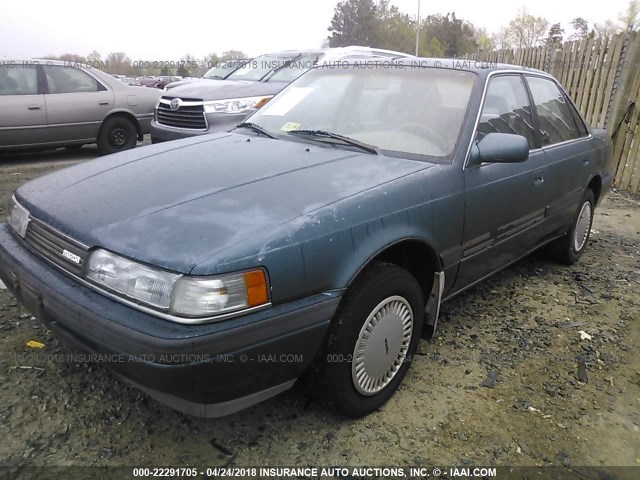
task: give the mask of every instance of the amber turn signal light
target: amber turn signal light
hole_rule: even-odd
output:
[[[257,270],[244,273],[244,277],[247,296],[247,302],[249,307],[252,307],[268,303],[269,299],[269,294],[265,272],[262,270]]]

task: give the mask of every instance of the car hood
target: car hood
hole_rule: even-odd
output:
[[[199,262],[244,241],[276,232],[298,217],[303,217],[341,200],[431,165],[423,162],[373,155],[344,149],[283,140],[274,140],[239,134],[223,133],[149,146],[109,156],[55,172],[25,184],[16,191],[16,196],[31,212],[32,216],[91,247],[99,246],[138,260],[188,274]]]
[[[183,80],[172,82],[166,85],[165,89],[166,87],[168,90],[196,81],[200,81],[197,79],[190,79],[188,80]],[[207,79],[210,80],[218,80],[216,79]]]
[[[220,100],[234,98],[239,98],[264,95],[274,95],[284,88],[288,84],[279,82],[263,82],[199,79],[187,83],[170,89],[165,93],[165,97],[170,98],[176,97],[209,100]]]

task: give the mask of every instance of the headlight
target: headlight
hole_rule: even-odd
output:
[[[15,196],[12,196],[9,206],[9,210],[8,223],[20,237],[24,238],[26,233],[27,227],[30,220],[30,216],[29,211],[16,200]]]
[[[265,271],[257,269],[245,272],[206,277],[192,277],[164,271],[135,262],[103,250],[95,250],[89,257],[85,279],[119,294],[176,316],[189,318],[210,317],[267,304],[269,300],[269,292]]]
[[[269,301],[268,291],[265,272],[261,270],[254,270],[249,272],[229,274],[208,278],[182,277],[176,285],[171,312],[177,315],[190,317],[207,316],[236,311],[265,304]]]
[[[96,250],[90,255],[86,273],[87,279],[125,296],[163,310],[167,310],[170,305],[173,287],[180,275],[159,270],[137,263],[103,250]]]
[[[205,113],[244,113],[254,109],[258,109],[272,98],[272,96],[258,96],[256,97],[251,97],[231,99],[224,100],[208,101],[204,103],[204,109]]]

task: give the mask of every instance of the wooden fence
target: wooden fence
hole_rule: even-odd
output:
[[[549,72],[561,82],[588,122],[594,127],[607,129],[614,137],[615,185],[619,188],[640,194],[640,105],[634,106],[640,102],[640,32],[626,32],[611,36],[522,49],[514,49],[466,55],[465,59],[516,64]]]

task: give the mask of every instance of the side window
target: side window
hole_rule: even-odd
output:
[[[96,92],[99,90],[98,83],[95,79],[80,69],[75,67],[55,66],[44,67],[50,94],[72,93],[83,92]]]
[[[476,138],[480,141],[487,133],[502,133],[517,134],[526,138],[531,149],[536,148],[531,108],[528,95],[521,76],[516,75],[500,76],[491,78],[487,90]]]
[[[570,110],[578,131],[579,137],[584,137],[589,135],[589,132],[585,124],[577,110],[573,105],[567,98],[566,93],[562,96],[565,98],[567,106]]]
[[[0,65],[0,96],[17,95],[34,95],[38,94],[38,75],[36,66],[9,64]]]
[[[587,134],[586,129],[580,120],[581,129],[579,130],[576,123],[577,112],[572,112],[573,108],[562,92],[554,82],[550,80],[538,77],[527,77],[527,81],[529,85],[539,120],[543,146],[562,142],[578,138]]]

